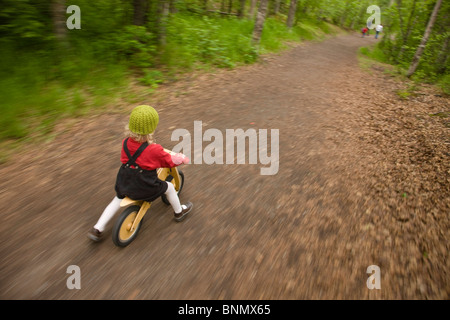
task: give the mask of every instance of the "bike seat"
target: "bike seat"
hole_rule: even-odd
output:
[[[121,207],[124,207],[135,204],[139,204],[142,203],[142,200],[134,200],[128,197],[123,198],[120,204]]]

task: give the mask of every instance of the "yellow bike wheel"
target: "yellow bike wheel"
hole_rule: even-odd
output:
[[[179,181],[174,181],[176,180],[172,177],[165,181],[171,182],[174,186],[177,191],[177,195],[180,196],[180,194],[184,185],[184,174],[179,168],[178,171],[180,179]],[[165,195],[162,195],[161,198],[163,202],[167,205],[170,205],[170,203]]]
[[[142,223],[142,219],[139,223],[133,230],[131,229],[134,221],[141,207],[136,205],[126,208],[120,215],[113,228],[112,234],[112,238],[115,245],[120,247],[124,247],[130,244],[136,237],[140,229]]]

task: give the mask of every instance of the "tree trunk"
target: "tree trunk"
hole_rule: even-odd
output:
[[[249,14],[250,19],[253,19],[255,15],[255,8],[256,10],[258,0],[251,0],[251,4]]]
[[[441,50],[436,61],[437,69],[437,73],[439,74],[443,74],[446,72],[448,56],[449,56],[449,48],[450,36],[447,36],[446,40],[445,40]]]
[[[149,0],[133,0],[133,10],[134,8],[133,24],[139,26],[144,26],[147,21],[148,1]]]
[[[280,9],[280,4],[281,0],[275,0],[274,14],[277,15]]]
[[[169,15],[170,9],[170,4],[169,0],[160,0],[159,4],[158,21],[158,29],[159,44],[164,47],[166,44],[166,32],[167,20]]]
[[[414,0],[409,18],[407,23],[406,32],[403,37],[401,46],[400,51],[396,60],[397,60],[397,62],[401,60],[403,56],[407,42],[412,30],[412,24],[413,26],[412,20],[413,22],[413,17],[415,13],[416,4],[416,0]],[[416,18],[417,20],[417,15]]]
[[[346,21],[348,14],[350,2],[351,1],[347,0],[345,6],[344,11],[341,17],[340,23],[340,27],[343,27]]]
[[[177,9],[176,4],[177,0],[170,0],[170,5],[169,12],[172,13],[177,13]],[[207,2],[207,0],[204,1]]]
[[[288,28],[292,28],[294,24],[295,19],[295,15],[297,7],[297,0],[291,0],[289,10],[287,21],[287,26]]]
[[[240,4],[239,8],[238,15],[239,18],[243,18],[245,15],[245,10],[246,0],[240,0]]]
[[[65,43],[67,39],[66,13],[66,9],[65,0],[53,0],[51,4],[51,8],[52,16],[53,23],[54,33],[56,37],[61,43]]]
[[[233,3],[232,0],[229,0],[228,3],[228,13],[231,13],[232,11],[232,7]]]
[[[403,26],[403,18],[401,12],[402,5],[402,1],[401,0],[397,0],[397,10],[399,18],[399,26],[400,32],[402,36],[402,39],[406,38],[405,37],[405,32]]]
[[[268,2],[268,0],[260,0],[260,5],[258,10],[255,24],[253,32],[253,36],[252,39],[253,45],[258,46],[260,42],[261,37],[266,16],[267,12]]]
[[[309,7],[308,5],[310,4],[307,2],[306,2],[303,7],[302,10],[303,15],[306,15],[308,13]]]
[[[432,13],[424,34],[424,35],[419,46],[418,47],[411,64],[406,76],[411,77],[414,73],[419,65],[420,61],[422,55],[428,40],[431,34],[432,29],[436,20],[440,7],[442,3],[442,0],[437,0]]]

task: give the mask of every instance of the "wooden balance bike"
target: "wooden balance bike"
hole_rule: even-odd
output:
[[[112,234],[112,239],[115,245],[121,247],[125,247],[131,243],[137,236],[142,224],[142,220],[148,211],[152,203],[141,200],[135,200],[125,197],[121,202],[121,207],[127,207],[119,216],[113,227]],[[173,184],[179,196],[181,192],[184,184],[184,173],[176,167],[173,168],[163,168],[157,169],[157,175],[160,180],[170,182]],[[165,195],[161,196],[163,202],[168,205],[170,204]],[[171,151],[166,150],[166,152],[173,154]]]

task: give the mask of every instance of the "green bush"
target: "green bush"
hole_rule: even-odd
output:
[[[256,53],[251,44],[251,34],[253,26],[252,22],[248,20],[241,20],[232,18],[226,19],[190,16],[182,15],[173,15],[169,21],[167,28],[167,45],[164,51],[169,55],[165,55],[160,59],[169,67],[177,67],[192,68],[199,63],[209,66],[231,68],[240,63],[250,63],[255,61],[257,57]]]
[[[368,48],[370,47],[361,47],[359,50],[360,54],[362,54],[370,58],[380,62],[386,63],[390,62],[389,61],[388,57],[385,54],[379,47],[375,46],[375,47]]]
[[[145,27],[131,25],[125,27],[122,32],[117,34],[115,47],[118,54],[123,57],[126,58],[130,66],[141,68],[145,68],[154,67],[156,62],[157,46],[155,45],[156,39],[156,35],[148,31]]]

